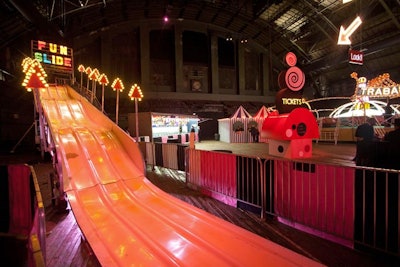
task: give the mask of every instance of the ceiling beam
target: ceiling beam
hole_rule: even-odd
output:
[[[305,72],[326,72],[338,66],[338,64],[343,64],[348,62],[348,55],[346,52],[345,54],[341,53],[337,53],[330,56],[335,58],[334,62],[327,56],[316,61],[310,64],[303,67]],[[364,61],[367,62],[367,58],[379,52],[382,52],[396,45],[400,37],[399,35],[397,35],[385,40],[384,42],[376,43],[374,45],[370,45],[367,51],[368,52],[364,52]],[[327,62],[331,62],[331,64],[327,64]]]
[[[336,25],[323,14],[317,9],[307,0],[302,0],[302,2],[306,5],[319,17],[329,25],[334,32],[338,34],[339,32],[336,26]],[[317,24],[318,28],[322,29],[322,27]],[[324,30],[323,29],[323,33],[326,34],[326,31]],[[304,12],[303,10],[302,12]]]
[[[379,0],[380,4],[384,7],[385,11],[386,11],[393,22],[398,29],[400,29],[400,24],[396,17],[395,17],[393,13],[386,3],[385,2],[384,0]]]
[[[63,32],[59,27],[52,23],[48,22],[46,18],[41,15],[37,10],[32,1],[18,0],[10,0],[10,2],[19,13],[28,21],[40,29],[40,31],[44,33],[48,33],[55,36],[59,36],[64,37],[64,33]]]
[[[253,1],[253,17],[255,18],[259,18],[262,13],[268,9],[271,5],[275,4],[279,4],[283,1],[281,0],[259,0],[257,1]]]

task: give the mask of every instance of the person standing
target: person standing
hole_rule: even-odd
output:
[[[362,124],[357,127],[356,131],[355,136],[358,142],[361,141],[371,141],[374,139],[375,135],[373,126],[375,125],[375,119],[373,118],[368,118],[365,123]]]
[[[259,133],[258,129],[254,126],[251,126],[250,130],[249,130],[251,134],[252,138],[252,141],[256,143],[260,142],[259,141]]]
[[[374,130],[375,120],[374,118],[368,118],[365,123],[362,124],[358,126],[355,133],[356,141],[357,141],[356,146],[356,155],[353,160],[357,162],[357,165],[364,165],[365,161],[369,158],[368,151],[368,147],[370,143],[371,142],[375,140],[376,140],[376,138]]]
[[[194,126],[192,126],[190,131],[189,138],[189,148],[191,149],[195,149],[195,131]]]

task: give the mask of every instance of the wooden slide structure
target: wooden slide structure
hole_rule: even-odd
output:
[[[321,264],[243,229],[171,196],[154,186],[145,176],[145,164],[137,144],[134,140],[88,101],[69,86],[53,86],[43,89],[39,89],[35,99],[38,107],[42,109],[57,157],[62,183],[73,213],[82,232],[102,266],[208,266],[321,266]]]

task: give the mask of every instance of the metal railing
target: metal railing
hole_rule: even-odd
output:
[[[400,170],[394,170],[365,167],[357,167],[355,178],[355,196],[356,200],[355,213],[355,229],[354,240],[356,248],[367,248],[394,255],[400,257]]]
[[[178,158],[177,150],[170,147],[178,144],[162,144],[146,143],[146,151],[151,152],[145,158],[150,157],[146,162],[163,167],[176,169],[178,162],[185,165],[186,183],[192,188],[198,189],[219,200],[231,205],[257,213],[263,219],[266,215],[276,217],[282,222],[346,246],[371,249],[390,254],[400,257],[400,223],[400,171],[387,169],[357,166],[342,166],[337,164],[284,159],[285,158],[263,158],[239,155],[214,151],[207,151],[185,148],[185,158]],[[153,160],[155,156],[150,154],[157,149],[166,152],[155,152],[162,155],[163,160]]]

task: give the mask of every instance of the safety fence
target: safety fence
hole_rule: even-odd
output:
[[[400,190],[400,171],[366,167],[364,168],[358,167],[355,171],[355,227],[354,239],[355,247],[363,249],[371,249],[386,253],[392,254],[398,257],[400,256],[400,198],[399,194]]]
[[[26,264],[28,266],[38,267],[45,266],[46,244],[46,235],[45,212],[38,181],[35,173],[33,167],[23,164],[13,164],[9,165],[0,165],[0,187],[8,191],[3,191],[1,198],[1,225],[0,234],[10,240],[10,246],[2,248],[3,252],[10,254],[8,255],[4,254],[5,258],[1,260],[7,264],[16,265]]]
[[[32,166],[30,166],[30,171],[31,169],[33,183],[35,191],[34,195],[34,214],[32,226],[31,230],[29,234],[28,246],[29,250],[29,260],[30,266],[34,266],[38,267],[42,266],[46,266],[46,232],[45,213],[44,206],[37,177],[35,172]]]
[[[351,247],[378,251],[400,257],[400,229],[399,225],[400,219],[399,195],[400,187],[400,171],[379,168],[365,167],[340,166],[333,163],[309,162],[279,158],[262,158],[238,155],[217,151],[209,151],[190,149],[185,146],[176,147],[176,144],[158,144],[146,143],[146,151],[153,151],[153,155],[146,155],[146,163],[168,168],[180,170],[185,166],[186,178],[187,185],[200,191],[227,204],[257,213],[262,217],[267,216],[273,216],[282,222],[302,230],[342,244]]]
[[[143,142],[139,142],[139,146],[146,164],[154,166],[161,166],[167,168],[176,170],[185,171],[185,150],[188,146],[184,144],[168,143],[159,143]]]

